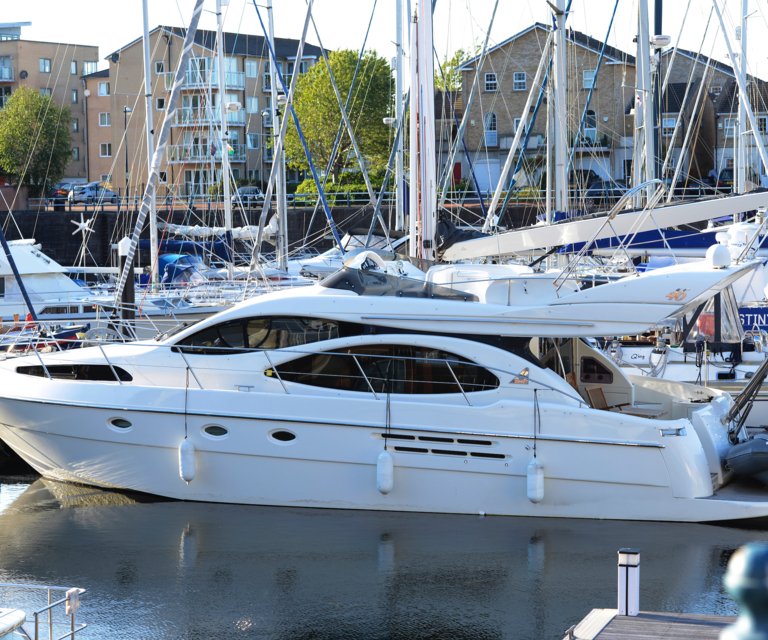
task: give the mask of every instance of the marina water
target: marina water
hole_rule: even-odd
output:
[[[25,582],[86,587],[79,619],[90,626],[77,638],[106,640],[140,639],[197,640],[216,638],[280,640],[422,640],[469,640],[526,639],[561,640],[566,629],[580,620],[593,607],[616,607],[616,551],[623,546],[641,549],[640,609],[734,615],[737,607],[721,584],[729,555],[745,542],[768,539],[768,530],[705,525],[396,513],[260,507],[157,500],[28,477],[0,477],[0,582]],[[0,606],[24,607],[24,603],[0,601]]]

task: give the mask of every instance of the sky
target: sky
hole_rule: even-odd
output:
[[[3,1],[2,22],[28,21],[33,24],[21,30],[24,39],[99,45],[100,68],[106,68],[105,57],[142,35],[142,0],[26,0],[19,2]],[[471,50],[485,39],[495,3],[497,7],[488,44],[495,45],[536,22],[551,22],[551,13],[546,0],[467,0],[436,0],[434,27],[435,48],[439,59],[448,58],[457,49]],[[395,55],[395,0],[314,0],[312,15],[320,38],[310,24],[307,41],[331,49],[345,48],[360,50],[371,20],[368,47],[388,59]],[[711,0],[667,0],[664,4],[662,33],[672,37],[672,43],[691,50],[702,52],[724,62],[728,62],[728,53]],[[633,39],[637,31],[637,0],[619,0],[612,30],[607,34],[615,0],[572,0],[569,26],[635,55]],[[762,0],[715,0],[722,9],[727,32],[735,51],[740,46],[734,40],[743,1],[748,3],[747,38],[748,72],[768,80],[768,4]],[[307,12],[307,0],[273,0],[275,36],[299,39]],[[187,26],[195,0],[148,0],[149,29],[158,25]],[[224,8],[225,30],[262,35],[253,0],[230,0]],[[216,0],[206,0],[200,28],[216,29]],[[266,22],[265,0],[259,0],[258,6]],[[653,0],[649,0],[651,20],[653,25]],[[404,6],[415,5],[415,0],[403,0]]]

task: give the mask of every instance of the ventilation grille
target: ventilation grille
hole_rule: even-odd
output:
[[[427,436],[404,434],[393,434],[381,433],[381,438],[392,442],[392,449],[397,452],[442,455],[457,457],[466,457],[486,459],[505,459],[507,455],[488,451],[478,451],[466,449],[467,445],[474,447],[490,447],[494,445],[491,440],[447,437],[437,436]],[[431,448],[426,444],[459,445],[464,445],[466,448]],[[397,444],[398,441],[413,443],[411,444]],[[422,443],[426,446],[416,446]]]

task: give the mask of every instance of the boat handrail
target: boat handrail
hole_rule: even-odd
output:
[[[20,593],[25,591],[38,592],[45,592],[47,603],[31,612],[33,629],[31,633],[23,626],[16,631],[23,631],[24,637],[34,640],[53,640],[76,639],[78,633],[87,628],[87,623],[77,623],[76,617],[80,604],[80,597],[88,592],[85,588],[47,585],[1,582],[0,586],[1,590],[12,590]],[[64,613],[64,620],[57,620],[54,616],[63,609]],[[46,628],[41,631],[41,624]],[[68,631],[61,633],[66,627]]]

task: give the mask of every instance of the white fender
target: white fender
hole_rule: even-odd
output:
[[[537,458],[532,458],[527,467],[527,496],[530,501],[534,503],[538,503],[542,501],[544,497],[544,468]]]
[[[385,450],[379,454],[376,467],[377,473],[377,488],[379,492],[386,495],[393,489],[394,483],[394,460],[392,454]]]
[[[180,476],[187,484],[193,480],[196,474],[196,470],[195,447],[189,439],[184,439],[179,446],[179,472]]]

